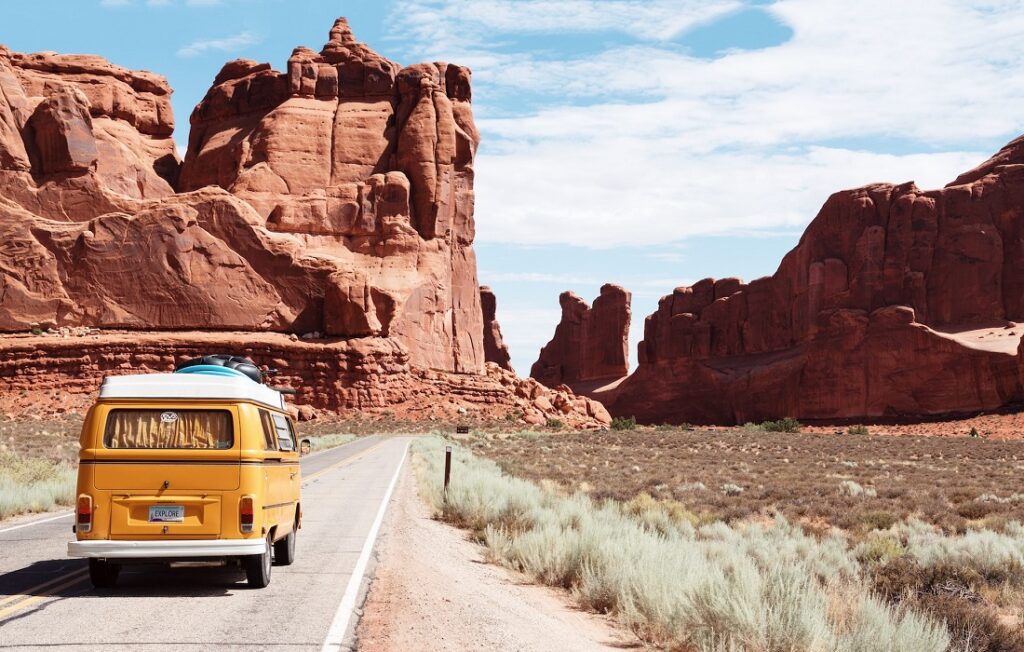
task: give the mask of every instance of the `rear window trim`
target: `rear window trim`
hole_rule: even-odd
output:
[[[112,407],[107,410],[104,419],[101,439],[101,443],[104,450],[117,451],[190,451],[207,453],[212,452],[221,452],[233,450],[236,444],[236,416],[233,410],[223,408],[189,407],[182,408],[124,407]],[[108,445],[108,432],[111,416],[118,412],[142,412],[165,411],[163,410],[205,412],[217,412],[227,414],[230,439],[230,446],[224,448],[164,447],[155,448],[151,447],[113,447]]]

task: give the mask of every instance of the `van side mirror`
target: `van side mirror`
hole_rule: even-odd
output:
[[[308,455],[311,451],[311,441],[308,439],[304,439],[300,441],[299,451],[301,456]]]

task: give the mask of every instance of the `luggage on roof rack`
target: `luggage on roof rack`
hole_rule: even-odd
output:
[[[257,383],[263,383],[263,373],[252,360],[244,357],[225,354],[210,354],[180,363],[176,366],[175,371],[185,373],[216,373],[222,370],[230,370],[245,376]]]

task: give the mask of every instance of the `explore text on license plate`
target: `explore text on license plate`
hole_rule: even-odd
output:
[[[184,516],[184,506],[172,506],[162,505],[160,506],[149,506],[149,522],[183,522]]]

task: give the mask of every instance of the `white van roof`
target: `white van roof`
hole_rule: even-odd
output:
[[[112,376],[105,378],[100,389],[99,399],[118,398],[143,399],[190,399],[245,400],[260,403],[276,409],[285,409],[284,399],[280,392],[242,376],[235,377],[220,375],[168,373]]]

